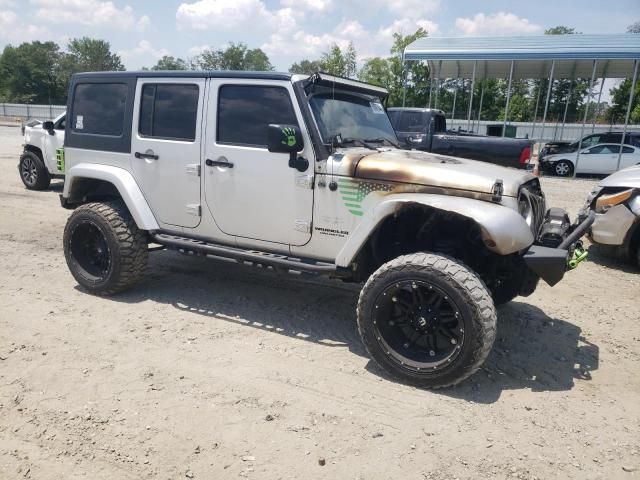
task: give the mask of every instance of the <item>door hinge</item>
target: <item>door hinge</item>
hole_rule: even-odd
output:
[[[314,176],[312,175],[300,175],[296,177],[296,185],[299,187],[309,189],[313,189],[314,187]]]
[[[197,216],[201,216],[201,205],[199,204],[187,204],[186,207],[187,213],[190,215]]]
[[[201,165],[199,164],[187,164],[186,167],[187,172],[189,175],[200,176],[201,176]]]
[[[300,220],[296,220],[294,224],[294,230],[304,233],[310,233],[311,231],[311,222],[307,221]]]

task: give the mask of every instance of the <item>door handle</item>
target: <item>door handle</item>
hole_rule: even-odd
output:
[[[153,151],[148,151],[148,154],[146,151],[145,153],[137,152],[134,153],[135,158],[142,159],[147,159],[158,160],[159,156],[154,154]]]
[[[217,160],[206,159],[205,164],[208,166],[216,166],[229,168],[233,168],[234,164],[228,161],[227,161],[225,157],[221,157],[219,158],[221,159]]]

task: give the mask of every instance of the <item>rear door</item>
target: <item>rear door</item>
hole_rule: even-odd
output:
[[[137,83],[132,128],[131,161],[134,175],[157,219],[164,224],[191,228],[199,225],[201,216],[200,191],[202,118],[204,107],[205,78],[172,78],[168,79],[140,78]]]
[[[637,148],[625,145],[623,147],[620,164],[620,169],[621,169],[640,164],[640,150]]]

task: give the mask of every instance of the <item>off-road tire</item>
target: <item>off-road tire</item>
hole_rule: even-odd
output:
[[[25,151],[21,156],[19,162],[19,171],[21,180],[27,189],[32,190],[46,190],[50,185],[51,177],[43,161],[35,152]]]
[[[69,218],[65,227],[63,240],[65,256],[70,271],[79,284],[91,293],[103,296],[107,296],[126,290],[138,282],[145,273],[148,257],[148,239],[147,232],[138,228],[125,205],[120,200],[102,203],[89,203],[78,207]],[[108,250],[109,264],[104,274],[100,275],[91,275],[73,255],[73,242],[76,242],[74,232],[80,225],[89,225],[98,229],[103,236]]]
[[[566,160],[559,160],[553,167],[553,171],[555,175],[563,177],[568,177],[573,175],[574,170],[574,166],[570,161]]]
[[[455,385],[472,375],[485,361],[493,345],[496,334],[496,311],[489,291],[481,279],[466,266],[457,260],[440,254],[416,253],[399,257],[383,265],[368,279],[361,292],[357,309],[357,322],[360,335],[367,350],[376,363],[394,377],[404,382],[425,388],[442,388]],[[376,332],[374,321],[375,303],[385,290],[395,283],[409,280],[430,283],[448,294],[458,305],[465,331],[461,350],[451,363],[435,371],[417,371],[402,366],[389,355]]]

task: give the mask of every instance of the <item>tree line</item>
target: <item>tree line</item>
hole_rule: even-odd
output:
[[[507,79],[487,79],[476,81],[473,92],[471,79],[444,79],[437,81],[431,77],[428,65],[423,62],[402,62],[402,53],[407,45],[429,34],[426,30],[420,28],[410,34],[395,33],[388,56],[367,58],[361,62],[352,43],[343,48],[334,44],[317,59],[302,59],[289,67],[290,73],[309,74],[319,71],[363,81],[385,87],[389,92],[388,106],[427,106],[431,96],[431,105],[443,110],[449,118],[466,118],[472,99],[472,118],[477,119],[482,98],[481,119],[486,120],[504,120],[507,89]],[[70,77],[73,73],[85,71],[116,71],[125,69],[120,56],[112,52],[108,41],[84,37],[70,40],[64,51],[54,42],[34,42],[6,46],[0,55],[0,102],[42,104],[65,104]],[[553,82],[547,116],[547,122],[560,122],[566,117],[568,123],[582,120],[589,93],[592,100],[587,120],[603,123],[615,123],[624,121],[631,82],[629,78],[611,90],[612,102],[610,106],[596,105],[599,84],[589,91],[589,79],[579,78],[574,80],[558,79]],[[266,53],[259,48],[250,49],[245,43],[231,43],[226,48],[208,49],[195,57],[187,59],[165,55],[147,70],[240,70],[273,71],[274,67]],[[509,121],[532,121],[542,119],[549,81],[545,79],[530,80],[513,80],[508,113]],[[637,84],[630,122],[640,124],[640,80]],[[578,33],[573,28],[558,26],[545,30],[548,35]],[[640,33],[640,21],[628,27],[628,33]]]

